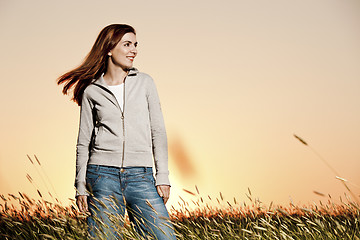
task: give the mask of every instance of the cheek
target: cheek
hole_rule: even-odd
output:
[[[125,53],[121,51],[117,51],[117,52],[113,54],[113,59],[117,61],[118,62],[124,62],[122,61],[126,60],[126,55]]]
[[[126,54],[127,56],[128,50],[128,49],[124,47],[120,48],[119,49],[119,55],[125,56]]]
[[[124,51],[117,50],[117,51],[113,53],[115,54],[112,54],[119,58],[121,58],[125,56],[126,55],[122,52]]]

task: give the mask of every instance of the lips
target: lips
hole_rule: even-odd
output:
[[[136,56],[127,56],[127,58],[131,61],[133,61],[135,57]]]

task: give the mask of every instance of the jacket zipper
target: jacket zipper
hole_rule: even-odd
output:
[[[110,90],[106,89],[109,93],[113,95],[116,101],[117,102],[120,109],[121,115],[122,124],[123,134],[123,139],[122,146],[123,144],[122,160],[121,167],[120,171],[123,172],[125,171],[123,167],[124,162],[125,146],[125,127],[124,120],[125,102],[125,85],[126,79],[128,75],[124,78],[123,95],[123,108],[122,110],[115,96]],[[101,87],[103,87],[102,85]]]
[[[124,162],[125,145],[125,127],[124,120],[125,104],[125,83],[126,77],[124,78],[123,95],[123,107],[124,108],[120,109],[121,113],[122,124],[123,132],[123,148],[122,157],[121,170],[119,171],[124,172],[123,166]]]

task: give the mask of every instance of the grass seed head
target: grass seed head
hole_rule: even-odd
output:
[[[301,138],[294,134],[293,134],[296,139],[297,139],[302,143],[307,146],[308,144]]]

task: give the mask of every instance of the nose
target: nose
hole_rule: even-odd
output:
[[[137,54],[137,50],[135,46],[133,46],[131,50],[131,54],[132,53],[136,55]]]

